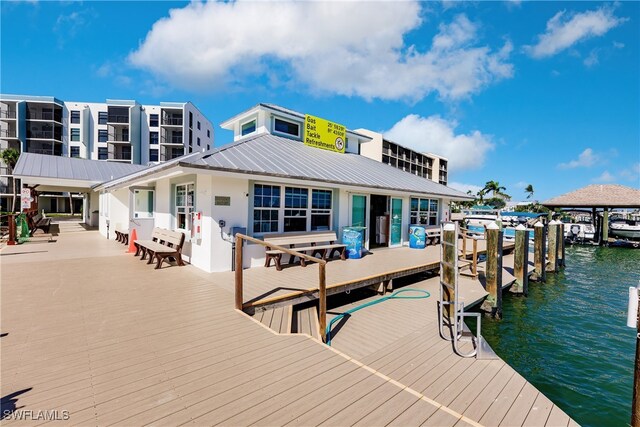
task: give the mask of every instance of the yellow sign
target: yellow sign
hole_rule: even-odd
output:
[[[337,152],[344,153],[346,146],[346,128],[339,124],[335,123],[310,115],[305,115],[305,121],[304,144],[309,146]]]

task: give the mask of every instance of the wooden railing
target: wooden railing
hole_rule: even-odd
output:
[[[472,239],[472,259],[471,270],[473,275],[476,276],[478,275],[477,267],[478,259],[478,251],[477,244],[478,242],[476,238],[473,238],[474,235],[478,235],[483,233],[474,232],[467,230],[461,230],[460,235],[462,239],[462,255],[463,259],[467,260],[467,239]]]
[[[323,341],[326,341],[326,315],[327,309],[326,302],[327,298],[326,287],[326,267],[327,261],[287,248],[269,243],[268,244],[262,240],[258,239],[239,233],[235,235],[235,308],[239,310],[243,310],[243,288],[244,284],[243,275],[243,245],[244,241],[252,242],[273,250],[279,250],[290,255],[306,260],[304,261],[314,262],[319,264],[319,280],[318,284],[319,300],[319,310],[318,310],[320,334]]]

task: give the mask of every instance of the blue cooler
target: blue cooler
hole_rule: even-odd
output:
[[[346,245],[346,251],[348,259],[360,259],[363,253],[364,239],[363,237],[365,228],[363,227],[344,227],[342,233],[342,243]]]
[[[424,249],[426,246],[426,232],[424,226],[416,225],[412,225],[409,229],[409,244],[410,248],[419,249]]]

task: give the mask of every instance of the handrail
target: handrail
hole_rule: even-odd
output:
[[[256,238],[239,233],[235,234],[235,308],[242,311],[243,309],[243,244],[244,240],[261,245],[272,250],[278,250],[293,256],[298,257],[307,261],[318,263],[319,267],[318,292],[319,304],[318,316],[320,333],[322,341],[326,343],[326,315],[327,309],[326,302],[327,298],[326,289],[326,267],[327,261],[323,259],[319,259],[297,251],[277,245],[272,244]]]

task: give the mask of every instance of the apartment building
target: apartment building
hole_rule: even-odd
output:
[[[443,185],[447,185],[448,181],[448,160],[441,156],[436,155],[432,153],[421,153],[409,148],[388,140],[384,138],[382,134],[365,129],[357,129],[356,132],[370,137],[371,141],[361,146],[361,154],[369,158],[425,178]]]
[[[107,100],[103,103],[64,101],[48,96],[4,95],[0,96],[0,149],[13,148],[25,152],[143,165],[160,163],[193,152],[211,149],[214,142],[214,133],[212,123],[190,102],[162,102],[158,105],[144,105],[134,100]],[[3,210],[8,207],[12,192],[12,178],[5,164],[0,166],[0,194]],[[64,197],[48,206],[50,211],[71,211],[67,196],[52,195],[52,199]],[[17,183],[16,192],[21,186]]]

